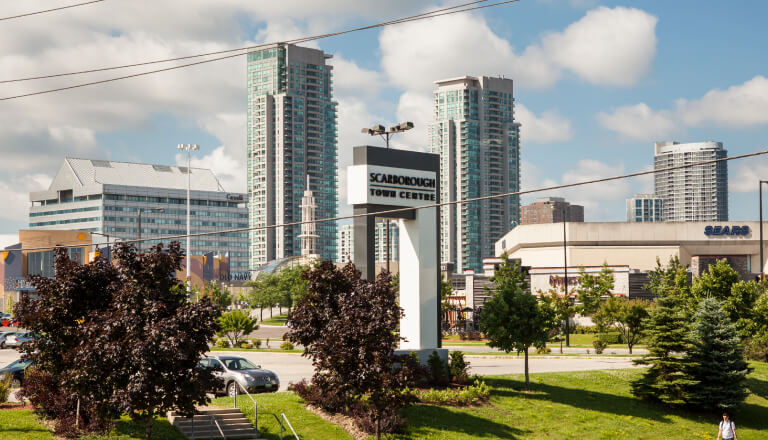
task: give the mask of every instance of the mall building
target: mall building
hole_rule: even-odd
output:
[[[521,261],[522,266],[529,267],[531,288],[533,293],[561,287],[565,282],[564,259],[566,259],[569,291],[578,285],[578,273],[581,268],[591,273],[598,273],[604,263],[614,271],[615,286],[614,293],[632,298],[650,296],[642,286],[647,283],[647,273],[655,268],[658,260],[665,264],[673,257],[677,257],[683,265],[688,265],[691,276],[698,276],[719,259],[726,259],[744,279],[753,279],[761,273],[759,221],[729,221],[725,222],[659,222],[645,223],[615,222],[565,223],[565,240],[563,223],[522,225],[515,227],[495,243],[495,254],[500,257],[505,251],[509,258]],[[768,235],[763,250],[768,257]]]

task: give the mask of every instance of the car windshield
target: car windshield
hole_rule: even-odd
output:
[[[11,368],[20,367],[24,368],[32,363],[32,361],[30,360],[24,360],[18,359],[20,360],[15,361],[9,365],[8,366],[7,368]]]
[[[257,367],[253,364],[247,360],[242,358],[234,358],[232,359],[221,359],[229,370],[238,370],[257,369]]]

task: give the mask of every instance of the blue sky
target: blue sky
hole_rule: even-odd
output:
[[[413,119],[418,128],[395,141],[398,148],[425,149],[431,81],[457,75],[503,75],[514,80],[517,115],[522,124],[523,187],[530,188],[646,169],[652,164],[653,141],[722,141],[731,156],[768,148],[768,59],[765,55],[768,28],[762,22],[768,14],[767,2],[663,1],[520,0],[516,3],[487,10],[326,39],[310,44],[334,55],[335,92],[339,105],[341,181],[353,146],[375,141],[359,134],[359,127]],[[199,143],[202,148],[195,164],[213,168],[230,191],[245,190],[245,60],[237,59],[90,88],[0,103],[0,202],[7,208],[0,213],[0,244],[10,243],[17,230],[26,226],[27,192],[45,188],[65,156],[161,163],[178,162],[176,143]],[[168,0],[148,8],[129,2],[109,2],[6,22],[0,28],[0,71],[4,79],[177,56],[338,30],[411,14],[454,3],[394,1],[385,3],[355,0],[263,2],[236,1]],[[586,206],[587,221],[624,221],[624,199],[638,192],[652,192],[652,181],[648,178],[557,193]],[[730,163],[730,219],[757,219],[757,179],[768,177],[768,158]],[[0,96],[117,75],[109,72],[84,77],[0,85]],[[37,0],[2,6],[2,16],[68,3]]]

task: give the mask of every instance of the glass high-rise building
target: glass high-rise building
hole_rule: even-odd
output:
[[[518,191],[520,187],[520,125],[514,121],[513,80],[502,78],[465,76],[436,82],[437,88],[434,93],[433,120],[429,127],[429,151],[440,155],[441,201],[464,200],[484,196]],[[450,205],[441,208],[441,263],[454,263],[456,273],[470,269],[478,273],[482,272],[482,258],[494,256],[494,243],[519,222],[520,204],[518,195],[501,198]]]
[[[337,134],[336,130],[337,104],[332,98],[332,66],[325,64],[331,56],[322,51],[288,44],[277,44],[270,47],[249,53],[247,67],[248,108],[247,121],[249,221],[251,227],[283,224],[301,221],[301,199],[309,181],[316,200],[316,215],[318,219],[337,216]],[[254,230],[250,234],[250,261],[252,269],[272,260],[301,254],[300,225]],[[317,253],[328,259],[336,259],[336,222],[325,222],[316,224]]]
[[[728,221],[728,181],[727,162],[722,161],[713,163],[702,164],[687,168],[658,172],[654,176],[655,195],[663,200],[663,221]],[[655,143],[654,166],[655,170],[704,162],[727,157],[727,151],[720,142],[707,141],[694,143],[662,142]]]
[[[635,197],[627,199],[626,204],[627,222],[660,222],[664,220],[663,211],[663,200],[654,194],[637,194]]]

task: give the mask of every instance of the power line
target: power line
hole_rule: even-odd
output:
[[[43,75],[6,80],[0,80],[0,84],[7,83],[22,82],[35,80],[69,76],[129,68],[162,63],[174,61],[178,61],[228,53],[253,50],[268,46],[274,45],[276,43],[264,43],[261,44],[198,54],[184,56],[129,64],[105,67],[64,73]],[[395,24],[403,20],[427,16],[445,11],[461,8],[481,3],[487,2],[489,0],[479,0],[459,5],[438,9],[413,16],[380,23],[379,24],[356,28],[340,32],[323,34],[309,37],[304,37],[285,41],[285,43],[291,44],[295,44],[316,39],[339,35],[345,33],[353,32],[368,29],[386,24]]]
[[[50,9],[37,11],[13,16],[4,17],[0,18],[0,21],[8,20],[30,16],[35,15],[66,9],[102,2],[106,0],[93,0],[91,1],[69,5]]]
[[[312,41],[359,31],[432,18],[499,6],[516,2],[520,0],[506,0],[491,4],[471,7],[455,10],[463,6],[475,4],[486,0],[482,0],[439,10],[444,12],[434,13],[438,11],[425,13],[394,20],[342,31],[291,40],[283,42],[275,42],[251,47],[256,48],[285,43],[294,44]],[[0,98],[0,102],[27,97],[40,95],[69,90],[128,79],[168,71],[205,64],[246,55],[247,52],[233,54],[215,58],[170,67],[117,77],[40,91]],[[228,52],[241,51],[245,49],[233,49]],[[148,62],[148,64],[159,63],[165,61]],[[188,56],[192,58],[196,56]],[[104,68],[108,70],[112,68]]]
[[[569,188],[624,179],[658,173],[741,159],[760,156],[768,154],[768,149],[734,156],[663,168],[589,180],[567,184],[557,185],[535,189],[504,193],[461,200],[443,202],[415,207],[397,208],[373,213],[359,214],[312,220],[286,223],[278,225],[272,225],[202,232],[190,234],[182,234],[136,240],[124,240],[102,243],[93,243],[87,246],[119,243],[136,243],[148,241],[169,241],[182,238],[207,236],[278,228],[313,223],[322,223],[371,216],[380,216],[417,210],[469,203],[480,201]],[[62,245],[33,248],[11,249],[5,251],[26,251],[51,250],[59,247],[64,248],[82,248],[83,244]]]

